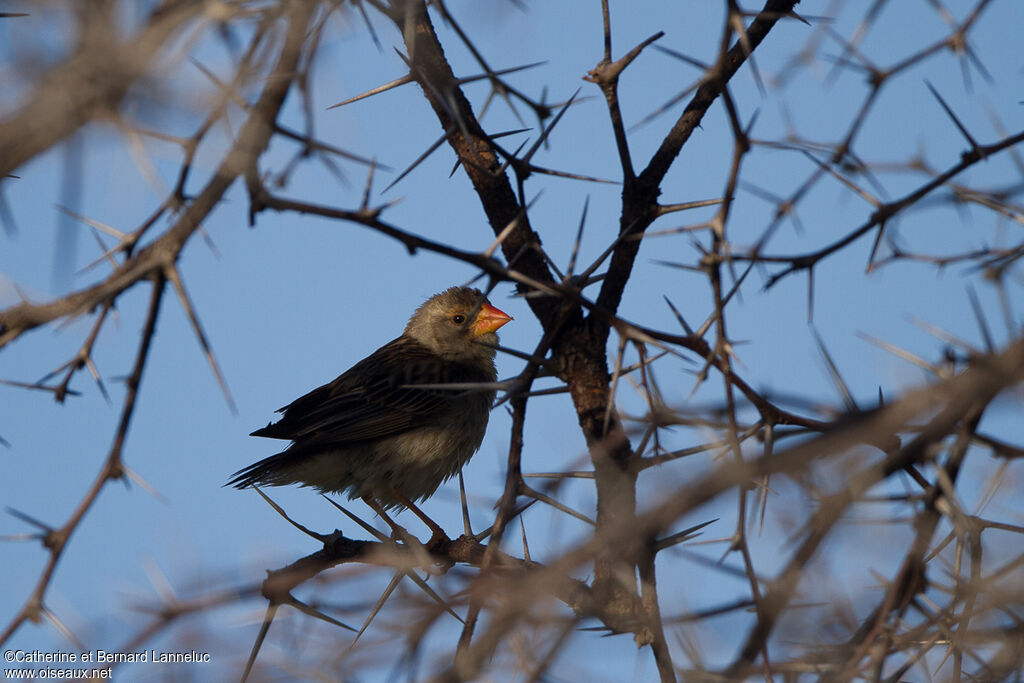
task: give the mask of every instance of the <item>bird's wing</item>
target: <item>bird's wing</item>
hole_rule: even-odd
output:
[[[399,338],[382,347],[331,382],[314,390],[281,409],[283,416],[278,422],[256,431],[251,435],[292,440],[309,444],[340,445],[347,443],[396,435],[422,425],[436,422],[464,391],[417,388],[413,385],[494,381],[485,372],[441,358],[417,342]]]

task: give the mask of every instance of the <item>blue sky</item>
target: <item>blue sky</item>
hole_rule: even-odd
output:
[[[263,213],[250,229],[244,188],[237,184],[204,226],[217,252],[195,237],[181,256],[181,271],[238,409],[230,412],[177,300],[167,296],[125,451],[125,463],[160,494],[157,498],[138,485],[108,485],[77,531],[58,569],[45,602],[90,648],[115,649],[147,622],[129,606],[154,602],[164,581],[182,598],[259,582],[264,572],[317,550],[253,493],[221,488],[232,472],[273,452],[276,444],[246,436],[292,399],[327,381],[400,332],[408,316],[428,295],[475,277],[472,268],[426,252],[410,256],[402,245],[360,226],[289,214]],[[377,20],[384,51],[378,52],[357,16],[335,20],[312,83],[317,133],[323,140],[392,167],[375,178],[374,202],[402,199],[383,216],[406,230],[465,249],[484,250],[493,239],[472,189],[442,148],[388,193],[379,192],[441,132],[415,85],[337,109],[326,106],[403,75],[396,32]],[[865,275],[870,237],[826,262],[815,283],[813,321],[857,399],[870,406],[880,386],[893,393],[928,381],[924,373],[856,336],[859,331],[936,360],[943,345],[907,320],[910,314],[980,345],[982,339],[967,299],[970,281],[1000,343],[1009,338],[995,289],[964,268],[898,263]],[[0,503],[50,524],[62,524],[86,491],[110,448],[148,299],[148,286],[139,286],[119,299],[116,320],[102,331],[94,358],[112,398],[109,406],[85,374],[71,384],[81,394],[58,406],[47,393],[0,386],[0,435],[12,445],[0,453]],[[997,140],[989,110],[1013,133],[1020,129],[1023,63],[1017,46],[1024,8],[1013,0],[993,3],[970,36],[993,82],[972,71],[969,91],[952,53],[928,59],[886,85],[854,148],[865,162],[903,162],[919,152],[938,170],[954,165],[967,145],[925,85],[930,82],[982,143]],[[578,89],[585,100],[569,109],[537,164],[613,180],[620,175],[603,99],[582,77],[601,57],[601,17],[597,2],[530,3],[526,13],[507,3],[452,5],[495,69],[545,61],[508,79],[528,94],[562,103]],[[99,256],[89,229],[61,217],[63,146],[25,165],[2,189],[18,231],[0,235],[0,306],[10,306],[19,292],[41,302],[104,277],[104,265],[83,273],[55,272],[58,236],[73,234],[75,272]],[[768,268],[753,272],[728,320],[743,375],[757,388],[841,404],[818,353],[807,314],[807,277],[797,274],[764,291]],[[91,126],[79,140],[82,162],[79,213],[127,232],[146,218],[172,182],[181,155],[174,145],[143,138],[139,149],[111,126]],[[745,67],[729,87],[745,122],[758,112],[753,138],[779,141],[791,123],[806,139],[836,141],[867,94],[863,76],[847,70],[830,79],[830,63],[820,61],[762,95]],[[542,177],[528,183],[532,223],[557,264],[567,263],[584,202],[590,202],[579,262],[595,259],[618,231],[618,186]],[[676,329],[663,294],[696,326],[713,310],[705,278],[657,262],[694,263],[698,257],[688,234],[646,239],[620,313],[651,328]],[[659,45],[710,61],[718,44],[723,3],[611,3],[615,55],[664,29]],[[904,245],[935,254],[1016,243],[1020,226],[978,209],[940,205],[915,211],[894,225]],[[666,203],[713,198],[722,193],[732,153],[728,118],[716,103],[662,185]],[[836,182],[823,182],[798,208],[803,231],[784,221],[765,251],[778,254],[803,253],[830,242],[865,221],[874,208]],[[524,471],[578,469],[586,458],[570,401],[565,394],[535,399],[528,413]],[[166,59],[143,104],[127,113],[146,125],[188,135],[197,124],[196,102],[214,93],[208,80],[178,54]],[[889,66],[945,35],[946,28],[924,2],[890,2],[861,47],[878,65]],[[32,382],[68,360],[91,328],[91,316],[31,332],[0,352],[0,378]],[[697,70],[650,48],[624,74],[621,91],[627,125],[633,125],[693,81]],[[907,528],[850,524],[839,533],[821,571],[837,556],[851,558],[838,590],[870,603],[868,567],[891,574],[885,544],[906,542]],[[62,49],[69,37],[45,11],[28,18],[0,20],[3,113],[24,93],[14,73],[39,44],[44,58]],[[676,614],[744,594],[744,582],[684,559],[666,567],[662,611]],[[174,630],[184,644],[192,626],[213,634],[218,666],[233,672],[248,653],[264,604],[250,599]],[[482,447],[465,472],[477,527],[484,526],[502,487],[509,417],[498,408]],[[346,208],[359,206],[367,170],[346,161],[342,182],[314,160],[292,174],[285,195]],[[586,653],[596,680],[650,679],[655,673],[646,651],[637,657],[629,639],[583,634],[574,639],[570,653]],[[47,559],[37,542],[0,544],[0,623],[17,612]],[[744,161],[744,179],[768,192],[786,196],[814,169],[802,153],[759,148]],[[795,486],[778,481],[771,522],[753,541],[767,574],[786,557],[772,555],[807,502]],[[364,534],[308,489],[271,491],[294,518],[317,530]],[[778,25],[755,55],[762,74],[770,84],[815,30],[792,20]],[[721,400],[718,376],[690,398],[696,366],[669,359],[657,369],[660,388],[675,407]],[[539,509],[525,516],[535,560],[549,557],[582,532],[580,524]],[[528,308],[502,283],[491,301],[517,319],[500,331],[503,345],[530,351],[541,336]],[[728,230],[736,247],[752,244],[768,224],[774,206],[741,189]],[[681,461],[640,480],[651,501],[711,466],[707,459]],[[967,172],[961,180],[988,188],[1020,184],[1020,175],[1005,152]],[[310,629],[307,648],[337,635],[292,615],[283,615],[263,661]],[[744,618],[718,620],[699,640],[714,662],[727,662]],[[68,650],[67,642],[50,624],[25,624],[8,647]],[[681,108],[632,132],[635,163],[645,163]],[[424,506],[452,534],[462,527],[454,481]],[[189,53],[219,76],[230,73],[230,56],[206,32]],[[236,110],[198,157],[198,176],[210,170],[244,117]],[[1009,399],[983,423],[992,432],[1020,442],[1019,404]],[[680,525],[721,517],[704,537],[727,536],[735,521],[734,495]],[[388,577],[362,577],[332,594],[337,602],[371,602]],[[569,506],[592,513],[593,495],[587,483],[573,482],[558,494]],[[880,173],[889,200],[923,183],[919,174]],[[438,27],[458,74],[480,73],[450,32]],[[494,102],[483,123],[491,131],[522,127],[502,102]],[[834,26],[844,36],[863,17],[861,3],[839,3]],[[672,215],[653,226],[654,232],[707,220],[714,208]],[[296,147],[277,140],[261,165],[279,171]],[[994,517],[1020,519],[1020,507],[1004,495],[987,509]],[[1022,301],[1019,273],[1007,289],[1017,331]],[[636,393],[623,384],[618,398],[624,412],[642,411]],[[508,148],[537,138],[536,120],[521,108],[530,131],[509,139]],[[5,516],[0,535],[32,532],[21,519]],[[523,362],[499,355],[499,375],[517,375]],[[478,112],[488,91],[483,83],[465,88]],[[717,560],[725,548],[709,544],[687,551]],[[829,15],[832,3],[803,3],[806,15]],[[299,99],[292,98],[284,119],[300,127]],[[681,447],[707,435],[680,429],[674,435]],[[1020,483],[1020,466],[1006,470],[1006,490]],[[340,617],[358,627],[366,607]],[[835,42],[821,54],[839,55]]]

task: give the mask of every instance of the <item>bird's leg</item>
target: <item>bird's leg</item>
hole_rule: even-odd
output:
[[[407,530],[392,519],[378,502],[372,496],[366,495],[362,497],[363,502],[367,505],[388,525],[392,532],[392,539],[398,539],[410,546],[410,539],[416,540]]]
[[[399,491],[393,487],[392,492],[397,500],[417,516],[432,531],[432,536],[425,546],[429,553],[442,543],[450,543],[451,539],[447,535],[442,528]]]
[[[429,574],[435,573],[432,568],[433,562],[430,557],[430,549],[441,540],[448,540],[442,531],[440,540],[435,540],[436,532],[426,547],[406,529],[390,518],[381,505],[371,495],[361,497],[363,501],[381,517],[392,530],[392,539],[399,539],[409,548],[417,558],[425,572]],[[431,523],[435,527],[438,525]]]

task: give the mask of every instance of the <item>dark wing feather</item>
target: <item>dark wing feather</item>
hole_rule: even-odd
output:
[[[305,445],[321,445],[342,446],[348,443],[396,435],[416,427],[438,422],[465,393],[460,391],[437,389],[420,389],[407,385],[495,381],[483,370],[441,358],[416,341],[399,338],[382,347],[331,382],[308,393],[280,410],[284,414],[278,422],[256,431],[251,435],[292,440]]]

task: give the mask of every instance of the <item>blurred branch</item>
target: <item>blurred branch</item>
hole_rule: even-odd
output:
[[[79,46],[71,56],[37,80],[37,86],[19,110],[0,122],[0,178],[6,176],[47,149],[72,135],[84,125],[108,117],[116,117],[119,107],[133,85],[146,74],[155,59],[185,25],[201,16],[202,2],[177,2],[150,16],[148,22],[130,39],[120,43],[116,38],[117,30],[112,21],[108,26],[94,20],[82,27],[87,34],[80,36]]]
[[[45,604],[45,595],[53,579],[57,565],[69,541],[86,513],[92,506],[108,482],[122,479],[125,474],[122,454],[130,423],[134,410],[143,372],[146,365],[166,283],[158,274],[154,279],[147,316],[132,372],[126,381],[127,392],[114,442],[95,480],[68,520],[58,529],[47,529],[40,539],[49,552],[49,557],[37,583],[25,604],[0,635],[0,645],[6,643],[26,620],[37,623],[50,613]]]
[[[122,478],[125,473],[121,455],[157,320],[165,284],[165,272],[171,268],[185,244],[237,176],[255,166],[257,158],[269,142],[272,126],[289,90],[301,55],[307,25],[311,18],[313,8],[308,2],[289,2],[289,27],[275,69],[239,134],[236,142],[218,168],[213,178],[168,231],[128,260],[103,282],[48,304],[38,305],[23,303],[0,312],[0,347],[27,331],[63,316],[76,315],[101,305],[106,308],[124,291],[142,281],[152,279],[154,287],[140,348],[137,354],[134,368],[127,382],[128,392],[114,444],[97,478],[68,522],[59,529],[48,531],[41,540],[50,551],[50,559],[27,603],[0,636],[0,643],[5,642],[25,620],[39,621],[44,608],[44,596],[54,574],[58,560],[72,534],[107,482]]]
[[[273,124],[290,89],[301,56],[306,27],[312,15],[313,6],[304,2],[289,2],[289,28],[278,61],[232,146],[204,188],[184,209],[180,215],[163,234],[123,263],[109,276],[97,284],[45,304],[22,303],[0,311],[0,349],[25,332],[63,317],[80,315],[113,300],[136,283],[173,264],[189,239],[199,228],[208,214],[214,210],[231,184],[241,175],[254,172],[257,160],[268,144],[273,131]]]

